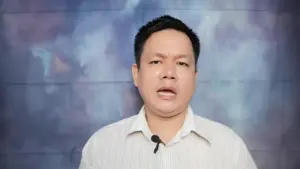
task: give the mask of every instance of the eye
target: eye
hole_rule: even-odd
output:
[[[150,64],[157,64],[161,63],[161,61],[155,60],[156,61],[151,61]]]
[[[189,67],[189,65],[187,63],[183,62],[179,62],[177,63],[181,66],[184,66]]]

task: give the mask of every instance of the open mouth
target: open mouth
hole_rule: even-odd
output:
[[[164,99],[170,99],[176,96],[176,94],[177,94],[175,89],[174,88],[170,88],[165,87],[161,88],[157,91],[158,95]]]

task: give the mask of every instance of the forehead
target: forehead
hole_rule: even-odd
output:
[[[192,57],[193,59],[194,55],[193,50],[192,43],[189,38],[185,33],[171,29],[167,29],[154,33],[149,37],[144,46],[144,51],[143,53],[147,56],[166,56],[171,57],[169,56],[174,56],[179,57],[177,56]]]

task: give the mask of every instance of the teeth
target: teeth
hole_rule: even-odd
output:
[[[161,91],[157,93],[164,96],[173,96],[176,94],[170,91]]]

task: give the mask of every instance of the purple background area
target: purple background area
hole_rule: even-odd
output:
[[[202,44],[198,67],[199,73],[196,92],[191,104],[197,114],[222,123],[234,129],[246,142],[257,164],[259,169],[300,169],[300,75],[300,32],[300,3],[294,0],[149,0],[9,0],[2,0],[0,22],[0,104],[0,169],[51,169],[55,168],[72,169],[78,168],[82,147],[92,133],[105,125],[136,114],[141,106],[141,101],[132,82],[131,73],[131,65],[134,61],[133,52],[133,38],[138,28],[149,19],[162,14],[171,14],[180,18],[190,26],[199,34]]]

